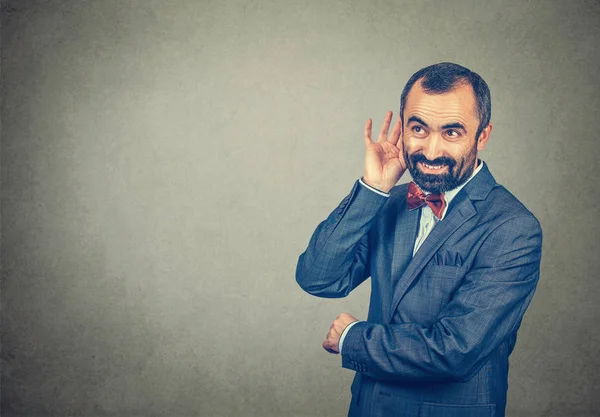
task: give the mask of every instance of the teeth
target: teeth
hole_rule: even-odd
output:
[[[423,163],[424,166],[430,169],[432,169],[436,170],[441,168],[443,166],[439,165],[440,166],[434,166]]]

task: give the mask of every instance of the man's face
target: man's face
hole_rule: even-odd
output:
[[[441,94],[427,94],[423,90],[419,81],[412,88],[407,97],[404,110],[403,138],[404,156],[410,173],[415,183],[424,191],[434,193],[444,192],[455,188],[465,182],[476,168],[478,151],[484,148],[491,130],[491,124],[487,126],[481,134],[479,142],[475,137],[479,124],[474,94],[471,85],[459,85],[449,92]]]

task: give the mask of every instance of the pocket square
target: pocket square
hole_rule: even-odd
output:
[[[460,253],[454,251],[448,250],[443,250],[435,253],[435,262],[437,265],[454,266],[459,267],[463,265],[463,260]]]

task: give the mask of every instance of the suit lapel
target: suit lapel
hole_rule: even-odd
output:
[[[400,212],[405,212],[397,218],[395,228],[392,264],[391,281],[390,283],[391,287],[389,291],[381,291],[384,298],[388,293],[390,297],[386,300],[382,300],[382,306],[387,310],[391,304],[391,298],[399,284],[398,281],[408,266],[413,256],[413,252],[414,244],[418,230],[418,226],[420,214],[420,210],[416,210],[408,211],[405,199],[403,203],[399,208]],[[383,317],[391,316],[390,311],[384,311]]]
[[[420,210],[414,210],[409,213],[408,221],[396,225],[396,236],[393,265],[392,276],[400,276],[399,280],[394,282],[393,296],[388,313],[388,323],[392,320],[394,312],[407,290],[425,266],[446,240],[460,227],[477,213],[472,201],[485,199],[495,184],[495,181],[484,162],[482,169],[457,195],[451,203],[444,219],[435,226],[412,259],[411,258],[416,236]],[[409,233],[402,233],[399,229],[407,230]],[[402,247],[398,248],[401,242]]]

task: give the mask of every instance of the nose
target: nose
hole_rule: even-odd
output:
[[[439,134],[435,133],[431,133],[428,137],[423,145],[423,155],[430,161],[432,161],[439,157],[443,155],[443,140]]]

